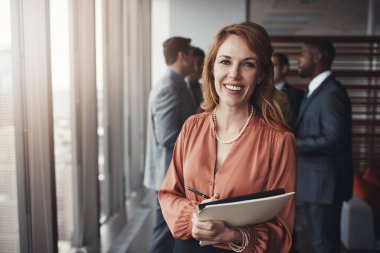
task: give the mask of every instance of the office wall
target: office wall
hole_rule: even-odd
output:
[[[339,36],[347,36],[380,35],[380,1],[376,0],[336,0],[332,1],[328,0],[309,1],[289,0],[272,0],[268,1],[258,0],[248,0],[248,13],[249,20],[255,22],[264,26],[270,35],[293,35],[298,36],[306,35]]]

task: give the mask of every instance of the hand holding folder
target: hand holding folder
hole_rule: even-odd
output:
[[[294,193],[295,192],[285,193],[284,189],[276,189],[274,190],[239,196],[221,200],[206,203],[198,205],[199,212],[198,213],[198,219],[202,221],[211,220],[221,220],[231,227],[238,227],[260,223],[274,218],[281,210]],[[218,242],[200,241],[201,246],[217,243]]]

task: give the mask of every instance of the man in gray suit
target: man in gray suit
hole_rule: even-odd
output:
[[[196,106],[189,92],[184,77],[193,71],[193,52],[190,44],[191,39],[179,37],[171,37],[163,43],[163,52],[168,69],[164,75],[152,89],[149,98],[148,118],[147,141],[147,149],[145,167],[144,186],[157,192],[161,185],[172,158],[173,148],[180,131],[185,120],[195,112]],[[156,217],[156,222],[153,230],[150,248],[150,253],[169,253],[173,251],[174,243],[174,239],[164,219],[157,198]]]
[[[345,89],[332,75],[331,67],[335,54],[335,50],[330,41],[314,39],[305,42],[298,63],[300,75],[305,78],[312,78],[302,103],[295,125],[295,130],[298,168],[297,189],[297,200],[304,201],[304,204],[312,242],[313,252],[320,253],[333,253],[340,252],[340,225],[342,202],[350,199],[352,195],[353,179],[352,153],[351,146],[351,105],[349,97]]]

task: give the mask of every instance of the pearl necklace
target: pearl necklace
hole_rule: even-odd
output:
[[[230,140],[226,141],[221,140],[217,132],[216,125],[217,127],[216,118],[216,111],[219,105],[217,105],[213,111],[212,116],[212,117],[214,124],[214,130],[217,141],[223,144],[231,144],[240,138],[240,136],[241,136],[248,125],[254,113],[254,109],[252,105],[250,107],[250,114],[245,124],[236,137]]]

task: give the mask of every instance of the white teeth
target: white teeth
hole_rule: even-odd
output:
[[[229,85],[225,85],[227,89],[235,91],[240,91],[242,88],[238,86]]]

